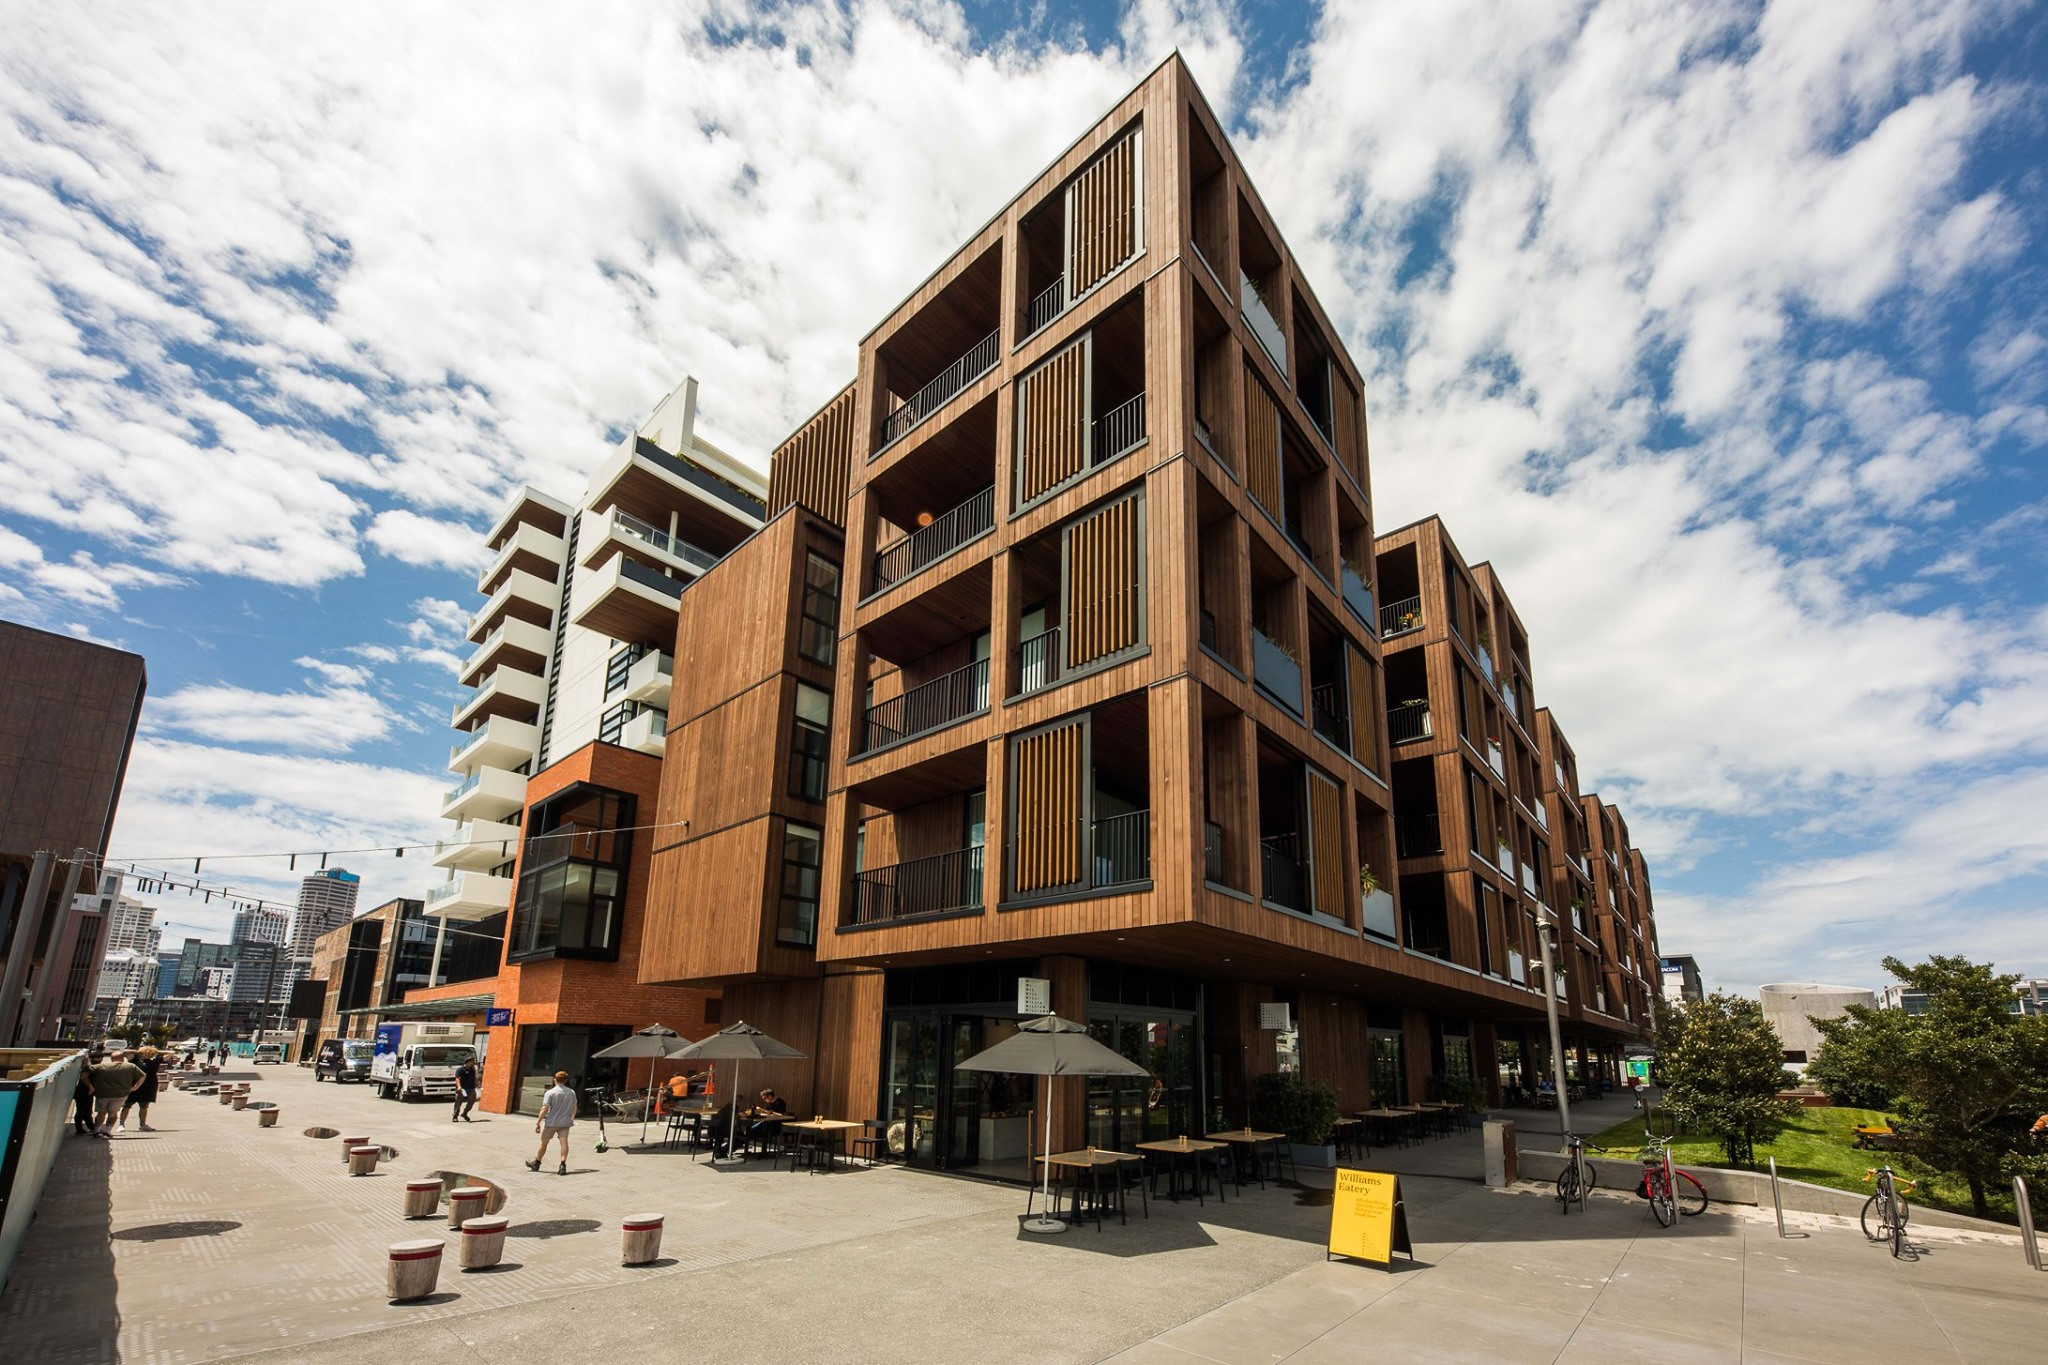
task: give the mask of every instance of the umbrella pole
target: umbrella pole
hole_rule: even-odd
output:
[[[740,1091],[738,1079],[740,1071],[740,1061],[734,1060],[733,1087],[729,1112],[728,1159],[732,1158],[736,1137],[737,1101]]]
[[[1039,1218],[1025,1220],[1022,1225],[1025,1230],[1037,1233],[1064,1233],[1066,1226],[1051,1215],[1049,1182],[1050,1178],[1051,1088],[1052,1076],[1049,1072],[1046,1077],[1045,1102],[1044,1144],[1040,1152],[1042,1173],[1042,1206]]]

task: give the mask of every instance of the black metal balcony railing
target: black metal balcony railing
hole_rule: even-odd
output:
[[[958,360],[920,389],[885,418],[883,438],[885,445],[898,439],[941,408],[952,398],[994,367],[1000,357],[999,332],[992,332],[972,347]]]
[[[1264,900],[1296,910],[1303,909],[1303,875],[1299,855],[1299,838],[1296,833],[1261,836],[1261,895]]]
[[[1199,643],[1213,653],[1218,651],[1220,638],[1218,622],[1215,614],[1204,607],[1199,612]]]
[[[988,702],[988,660],[980,660],[870,707],[866,710],[863,752],[870,752],[939,728],[986,709]]]
[[[1205,821],[1204,832],[1204,873],[1206,881],[1222,883],[1224,878],[1225,858],[1225,831],[1217,821]]]
[[[1063,274],[1050,285],[1032,298],[1027,309],[1027,336],[1033,335],[1061,315],[1069,305],[1066,276]]]
[[[688,581],[665,575],[658,570],[622,556],[618,561],[620,575],[629,580],[669,596],[678,597],[688,585]]]
[[[1402,858],[1439,855],[1443,852],[1440,817],[1436,811],[1395,816],[1395,828],[1397,855]]]
[[[991,484],[913,533],[878,552],[875,564],[876,589],[880,590],[907,579],[960,547],[989,532],[993,528],[994,488]]]
[[[854,888],[853,924],[864,925],[981,908],[983,903],[984,848],[977,846],[856,873]]]
[[[1412,742],[1433,737],[1433,725],[1429,704],[1425,701],[1414,701],[1392,708],[1388,714],[1390,741],[1395,744]]]
[[[1380,635],[1384,638],[1388,638],[1421,628],[1422,622],[1422,601],[1418,595],[1387,604],[1379,610]]]
[[[1145,394],[1140,392],[1096,419],[1094,435],[1092,463],[1098,465],[1117,458],[1140,445],[1147,439]]]
[[[1029,693],[1050,685],[1060,678],[1060,630],[1055,627],[1022,641],[1018,650],[1018,687],[1020,695]]]
[[[1095,887],[1109,887],[1146,880],[1150,874],[1149,849],[1149,810],[1140,810],[1095,821],[1093,826],[1094,882]]]
[[[1311,687],[1311,702],[1312,724],[1317,733],[1341,749],[1348,749],[1350,744],[1346,702],[1342,688],[1335,681]]]

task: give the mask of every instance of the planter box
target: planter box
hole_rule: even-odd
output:
[[[1292,1159],[1296,1166],[1328,1169],[1336,1166],[1336,1150],[1333,1144],[1314,1145],[1299,1143],[1290,1143]]]

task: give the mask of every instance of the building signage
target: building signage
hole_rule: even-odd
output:
[[[1017,983],[1017,1010],[1020,1015],[1035,1016],[1050,1014],[1052,1010],[1050,980],[1042,978],[1020,977]]]
[[[1632,1056],[1625,1059],[1624,1066],[1627,1078],[1639,1085],[1648,1085],[1650,1081],[1651,1057]]]
[[[1397,1175],[1339,1168],[1336,1172],[1328,1245],[1328,1254],[1375,1263],[1391,1269],[1393,1253],[1399,1251],[1414,1259]]]
[[[1259,1027],[1264,1030],[1288,1031],[1292,1029],[1291,1006],[1286,1002],[1265,1002],[1259,1006]]]
[[[512,1025],[514,1011],[510,1008],[488,1008],[486,1012],[486,1027],[506,1027]]]

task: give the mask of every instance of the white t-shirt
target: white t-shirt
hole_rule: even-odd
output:
[[[576,1093],[566,1085],[556,1084],[544,1093],[541,1112],[543,1128],[567,1128],[573,1126],[577,1105]]]

